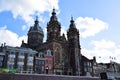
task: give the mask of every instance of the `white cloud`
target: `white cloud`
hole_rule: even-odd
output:
[[[114,42],[109,40],[105,41],[107,40],[102,39],[101,41],[94,41],[93,43],[95,47],[95,48],[100,49],[109,49],[113,48],[113,50],[116,46]]]
[[[90,50],[88,49],[83,48],[82,50],[82,54],[88,57],[88,58],[92,58],[94,56],[98,57],[97,58],[97,62],[106,62],[104,63],[109,62],[111,61],[109,60],[112,60],[116,62],[120,63],[119,60],[120,62],[120,57],[119,59],[120,53],[120,49],[119,44],[118,46],[115,42],[108,40],[107,40],[101,39],[103,40],[97,41],[92,42],[93,47],[94,45],[93,49]],[[110,58],[111,55],[112,58]]]
[[[108,24],[96,18],[96,19],[91,18],[93,17],[88,17],[82,18],[84,17],[78,17],[76,20],[76,26],[80,31],[81,37],[86,38],[86,37],[95,36],[95,34],[96,34],[102,31],[103,30],[108,28]]]
[[[25,25],[23,25],[22,28],[23,31],[27,29],[28,27]]]
[[[29,27],[31,24],[29,24],[29,23],[33,23],[34,19],[33,20],[33,15],[37,15],[41,17],[38,18],[40,18],[40,21],[44,20],[42,19],[41,14],[47,11],[49,11],[47,12],[51,11],[51,8],[52,10],[54,6],[55,9],[59,9],[58,2],[58,0],[1,0],[0,3],[0,12],[4,11],[8,11],[12,12],[14,18],[21,17],[22,17],[23,21],[24,19],[26,23],[28,23]]]
[[[45,42],[47,38],[46,34],[47,36],[47,30],[46,26],[43,30],[44,34],[44,38],[43,42]]]
[[[15,33],[9,30],[7,30],[7,26],[3,26],[5,27],[1,27],[0,30],[0,44],[4,43],[4,41],[7,45],[12,46],[20,46],[23,39],[26,43],[27,41],[27,36],[19,36]]]
[[[1,27],[0,26],[0,30],[3,30],[7,28],[6,24],[5,26]]]

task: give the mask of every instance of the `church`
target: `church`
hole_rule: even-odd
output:
[[[27,34],[28,36],[28,40],[26,44],[23,40],[21,46],[22,47],[14,47],[6,45],[6,43],[2,44],[0,47],[0,71],[3,71],[6,70],[8,74],[10,72],[15,73],[38,74],[46,74],[63,75],[82,76],[99,76],[101,72],[108,71],[115,72],[119,71],[117,67],[116,68],[111,66],[110,68],[106,67],[112,64],[98,64],[96,61],[96,57],[93,57],[93,59],[89,59],[83,55],[82,56],[81,49],[79,31],[76,27],[75,23],[72,16],[71,18],[68,30],[67,31],[67,37],[65,37],[65,33],[61,35],[61,23],[58,21],[55,10],[54,8],[51,14],[50,20],[47,24],[47,35],[44,35],[44,33],[42,29],[39,24],[38,18],[37,16],[35,20],[33,26],[31,26]],[[44,43],[43,40],[44,36],[47,36],[47,39]],[[119,67],[117,64],[113,64],[115,65]]]
[[[42,29],[39,24],[38,18],[37,16],[35,20],[33,26],[31,26],[27,34],[28,35],[28,39],[26,44],[23,40],[20,47],[14,47],[5,45],[1,45],[0,50],[0,59],[1,57],[0,64],[1,62],[0,66],[1,70],[3,68],[10,69],[14,69],[18,72],[16,73],[27,73],[44,74],[48,74],[65,75],[84,76],[88,74],[93,76],[95,73],[96,60],[95,56],[93,59],[89,59],[83,55],[82,55],[81,50],[80,39],[79,34],[80,36],[79,31],[76,27],[75,23],[72,16],[71,18],[68,30],[67,31],[67,37],[65,37],[65,33],[61,35],[61,24],[58,20],[57,16],[56,15],[55,9],[53,9],[49,22],[47,24],[47,35],[44,35],[44,33]],[[47,38],[45,42],[43,40],[44,36],[47,36]]]
[[[81,50],[79,40],[79,30],[77,30],[77,29],[74,22],[73,17],[71,17],[69,28],[67,31],[67,39],[65,38],[65,34],[61,35],[61,23],[58,21],[55,10],[54,8],[52,12],[51,14],[52,14],[50,18],[50,20],[47,24],[47,38],[46,42],[43,42],[44,34],[42,29],[39,25],[39,22],[37,17],[34,24],[34,26],[31,26],[28,32],[28,39],[27,43],[23,43],[25,42],[23,40],[22,43],[21,47],[23,47],[30,48],[39,52],[39,53],[41,52],[45,55],[47,51],[48,50],[52,51],[51,52],[52,57],[53,55],[53,65],[52,70],[53,68],[53,74],[56,71],[66,73],[64,74],[80,75],[80,66],[81,54]],[[64,72],[63,70],[64,67]]]

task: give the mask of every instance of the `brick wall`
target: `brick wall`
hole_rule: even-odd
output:
[[[60,75],[61,76],[49,75],[41,75],[35,74],[37,75],[33,74],[35,75],[25,74],[0,74],[0,80],[101,80],[98,78],[89,77],[75,76],[62,76]]]

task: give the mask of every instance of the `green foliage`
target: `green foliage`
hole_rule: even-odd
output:
[[[0,73],[16,73],[16,71],[17,70],[13,69],[2,68],[1,70],[0,68]]]

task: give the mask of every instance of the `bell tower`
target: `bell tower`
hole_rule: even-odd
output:
[[[36,17],[36,19],[34,23],[34,26],[31,26],[28,32],[28,46],[33,49],[36,49],[39,45],[43,43],[43,38],[44,36],[43,31],[41,27],[39,25],[38,17]]]
[[[60,38],[61,26],[59,22],[58,22],[56,14],[55,9],[53,9],[52,15],[49,22],[47,24],[47,40],[48,42],[54,40],[58,40],[59,36]]]
[[[69,47],[67,48],[69,48],[68,53],[68,58],[70,65],[69,66],[72,71],[72,73],[71,71],[72,75],[80,75],[80,60],[81,56],[80,51],[79,35],[79,32],[76,27],[74,22],[73,17],[71,17],[70,24],[69,28],[67,32],[68,42]]]

